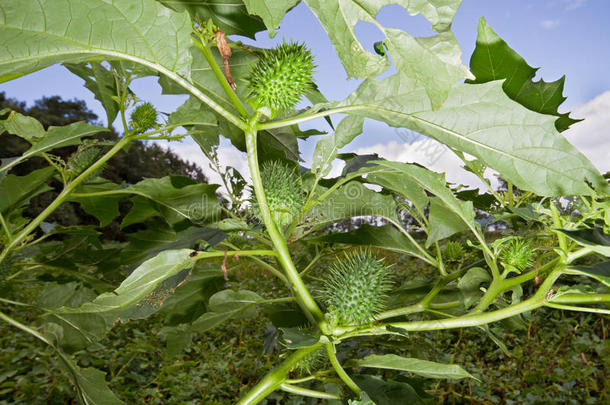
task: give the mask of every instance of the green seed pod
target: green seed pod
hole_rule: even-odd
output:
[[[450,262],[457,262],[461,261],[464,257],[464,250],[461,244],[453,241],[449,241],[445,246],[443,251],[443,255],[446,260]]]
[[[375,315],[383,310],[385,302],[386,294],[390,287],[390,282],[388,278],[388,267],[372,255],[369,250],[356,253],[346,254],[343,260],[338,260],[331,269],[322,292],[323,298],[328,307],[328,318],[332,324],[355,324],[359,325],[368,323]]]
[[[533,261],[533,250],[526,241],[521,238],[511,238],[503,248],[500,255],[500,258],[504,265],[509,267],[519,272],[532,265]]]
[[[75,178],[88,168],[102,156],[103,152],[100,147],[94,147],[87,145],[81,145],[73,155],[69,159],[67,167],[68,176],[71,178]],[[100,170],[98,169],[92,176],[98,175]]]
[[[289,226],[300,214],[304,203],[301,178],[295,168],[291,168],[279,161],[272,161],[263,163],[261,170],[261,176],[268,206],[275,224],[282,230]],[[253,212],[256,217],[262,220],[260,207],[253,191],[251,200]]]
[[[299,374],[303,374],[308,375],[317,370],[323,367],[327,359],[326,354],[326,350],[322,347],[308,355],[297,364],[294,368]]]
[[[272,118],[279,113],[289,110],[295,106],[305,92],[313,87],[313,70],[315,66],[311,52],[302,44],[290,42],[282,44],[275,48],[266,51],[253,68],[250,74],[246,79],[249,90],[248,97],[255,109],[268,108],[269,112],[265,114]]]
[[[132,112],[130,125],[135,132],[141,133],[146,131],[154,127],[157,123],[157,112],[155,108],[149,103],[147,102],[136,107],[136,109]]]

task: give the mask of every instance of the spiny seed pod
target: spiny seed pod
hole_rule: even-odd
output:
[[[81,145],[77,150],[70,158],[68,162],[67,169],[70,178],[76,177],[88,168],[102,156],[103,152],[99,147],[94,147],[86,145]],[[98,170],[92,175],[96,175],[100,172]]]
[[[141,133],[146,131],[154,127],[157,123],[157,112],[155,108],[149,103],[147,102],[136,107],[136,109],[132,112],[130,125],[134,131]]]
[[[453,241],[448,241],[443,251],[443,255],[447,261],[452,262],[458,262],[464,258],[464,250],[461,244]]]
[[[277,47],[266,51],[253,68],[246,80],[249,90],[248,98],[256,109],[265,108],[270,109],[268,115],[272,118],[279,113],[289,110],[295,106],[305,92],[313,87],[313,70],[315,66],[311,53],[303,44],[285,42]]]
[[[279,161],[272,161],[263,163],[261,170],[261,176],[268,206],[275,224],[282,230],[289,226],[300,214],[304,203],[301,178],[295,168],[291,168]],[[252,194],[253,197],[251,201],[254,215],[262,220],[259,204],[255,197],[254,191]]]
[[[331,269],[322,291],[323,298],[328,307],[328,318],[331,323],[344,325],[351,324],[366,324],[378,313],[383,310],[387,291],[390,287],[390,282],[388,278],[388,267],[383,265],[382,261],[374,257],[369,250],[356,253],[346,254],[343,260],[338,260]]]
[[[509,266],[519,272],[532,265],[533,259],[533,250],[526,241],[521,238],[513,238],[508,241],[506,246],[504,246],[499,257],[505,266]]]
[[[308,355],[297,364],[293,369],[301,374],[305,374],[309,375],[314,371],[321,368],[325,364],[326,356],[326,350],[322,347],[313,352]]]

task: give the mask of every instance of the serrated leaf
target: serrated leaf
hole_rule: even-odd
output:
[[[476,79],[467,82],[472,83],[485,83],[490,81],[505,79],[502,87],[509,97],[532,111],[559,117],[555,122],[556,129],[561,132],[580,120],[570,118],[568,113],[559,113],[558,108],[565,100],[562,94],[565,80],[565,76],[554,82],[532,81],[538,69],[532,67],[516,52],[487,24],[483,17],[479,20],[476,46],[470,61],[470,68]]]
[[[347,116],[339,123],[334,133],[324,137],[317,142],[314,150],[311,171],[315,173],[320,177],[326,176],[332,168],[332,163],[337,156],[338,150],[350,143],[355,137],[362,133],[364,118],[356,116]]]
[[[81,121],[64,126],[59,127],[55,126],[50,127],[44,136],[31,141],[31,147],[23,153],[23,155],[16,159],[11,161],[7,164],[0,167],[0,172],[6,171],[25,160],[34,156],[38,156],[43,153],[61,147],[77,145],[81,143],[81,138],[95,135],[106,130],[105,128],[99,126],[91,125]]]
[[[380,194],[370,189],[359,182],[355,181],[351,181],[343,185],[333,192],[326,198],[310,210],[306,215],[303,226],[310,227],[318,227],[347,218],[359,216],[373,216],[385,218],[394,221],[398,221],[396,214],[396,204],[392,196]],[[320,192],[324,191],[323,187],[319,186]]]
[[[99,62],[88,62],[90,63],[70,64],[64,64],[67,69],[85,81],[85,87],[91,91],[95,97],[102,105],[105,110],[107,117],[107,126],[111,127],[119,111],[119,106],[115,99],[118,93],[117,84],[113,72],[109,70]]]
[[[190,65],[191,23],[187,14],[172,12],[153,0],[134,0],[126,2],[110,2],[103,0],[72,0],[68,1],[53,0],[43,3],[36,0],[24,0],[17,2],[10,0],[1,0],[0,5],[0,36],[4,39],[0,48],[0,83],[60,62],[77,63],[93,59],[126,59],[146,65],[156,70],[173,72],[189,78]]]
[[[608,185],[591,162],[554,129],[554,117],[534,113],[507,97],[498,81],[475,85],[459,83],[455,85],[441,108],[434,112],[425,95],[425,90],[414,81],[398,73],[386,79],[377,81],[367,80],[339,106],[358,105],[358,109],[351,114],[362,115],[382,121],[396,127],[405,127],[431,137],[446,145],[479,158],[484,164],[500,172],[503,176],[521,189],[532,191],[543,196],[591,194],[589,183],[599,190],[608,190]]]
[[[108,386],[106,380],[106,373],[91,367],[85,368],[79,367],[75,361],[65,355],[61,354],[60,355],[64,365],[71,376],[71,380],[77,388],[78,395],[83,404],[88,405],[119,405],[124,403],[115,396]]]
[[[334,232],[316,238],[308,239],[308,241],[330,243],[341,243],[353,245],[362,245],[371,246],[417,257],[421,257],[421,252],[414,246],[412,242],[401,233],[393,225],[375,226],[364,224],[353,231],[347,232]]]
[[[405,371],[413,373],[427,378],[448,379],[472,378],[473,376],[460,366],[453,364],[445,364],[434,362],[413,358],[407,358],[392,354],[384,355],[370,355],[362,359],[349,361],[349,365],[353,367],[367,367]]]
[[[275,29],[278,28],[285,14],[293,7],[301,1],[299,0],[243,0],[249,13],[251,14],[260,16],[268,29],[270,37],[275,36]]]
[[[205,22],[209,19],[227,35],[233,34],[245,36],[255,40],[255,33],[265,29],[264,25],[259,18],[249,15],[243,1],[239,0],[157,0],[161,3],[174,10],[179,11],[188,10],[193,21],[198,21]]]
[[[12,210],[20,207],[29,201],[32,197],[52,189],[45,183],[55,172],[51,166],[45,168],[36,170],[25,176],[8,175],[0,178],[0,213],[5,214]]]
[[[444,174],[431,171],[419,165],[379,160],[373,162],[380,168],[387,170],[383,172],[373,172],[367,175],[367,181],[386,186],[400,193],[406,198],[413,202],[421,216],[423,212],[425,202],[431,201],[430,226],[428,238],[426,245],[430,246],[433,242],[468,228],[477,231],[477,226],[474,220],[475,214],[472,202],[463,202],[458,200],[446,183]],[[437,196],[431,199],[423,194],[422,189]]]
[[[375,24],[384,34],[386,38],[383,42],[394,60],[397,70],[416,81],[426,89],[426,93],[435,108],[439,107],[446,98],[449,91],[456,82],[465,77],[474,78],[461,61],[461,50],[450,29],[453,17],[462,0],[437,1],[427,2],[365,0],[361,1],[345,0],[334,2],[315,0],[305,0],[306,3],[319,20],[328,33],[349,77],[374,77],[384,72],[390,65],[388,57],[369,53],[355,35],[354,28],[359,21]],[[375,20],[380,9],[387,4],[399,4],[411,15],[421,14],[432,23],[432,27],[439,34],[431,37],[416,38],[401,30],[384,27]]]
[[[8,133],[16,135],[30,142],[33,142],[43,137],[46,132],[39,121],[32,117],[26,116],[13,111],[9,111],[7,117],[0,121],[0,131],[7,131]],[[0,111],[2,114],[9,109]]]
[[[59,324],[63,327],[64,338],[68,337],[67,342],[60,342],[69,350],[77,349],[102,337],[115,322],[138,318],[145,318],[158,311],[167,297],[172,293],[174,288],[187,277],[184,270],[191,267],[194,261],[188,256],[192,250],[186,249],[163,251],[153,258],[146,261],[132,272],[114,291],[104,293],[96,297],[93,301],[85,303],[78,308],[62,307],[52,312],[53,321]]]
[[[591,229],[576,229],[570,230],[562,229],[558,230],[581,245],[589,248],[598,253],[607,257],[610,257],[610,235],[604,233],[600,227],[596,227]]]

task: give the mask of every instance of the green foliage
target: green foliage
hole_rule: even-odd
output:
[[[450,28],[461,0],[397,2],[410,15],[420,14],[431,23],[434,35],[420,39],[376,21],[384,1],[305,2],[327,32],[348,75],[365,79],[347,99],[328,102],[313,83],[313,57],[305,44],[285,43],[271,50],[225,39],[229,34],[253,37],[266,26],[272,36],[286,13],[299,2],[292,0],[167,1],[139,0],[133,2],[0,0],[0,82],[58,63],[65,63],[103,105],[110,126],[117,116],[131,124],[121,136],[95,124],[96,117],[80,102],[47,97],[29,108],[0,94],[0,159],[0,317],[19,337],[11,346],[26,347],[28,354],[9,353],[10,370],[0,372],[0,393],[31,403],[117,403],[108,383],[124,401],[154,403],[236,403],[317,403],[322,400],[370,404],[454,402],[608,402],[606,362],[605,329],[599,318],[579,318],[583,341],[569,338],[576,329],[553,317],[541,317],[542,307],[609,315],[610,267],[607,261],[610,197],[608,180],[558,132],[576,121],[559,112],[564,82],[532,82],[535,71],[481,20],[470,72],[462,63],[461,50]],[[444,175],[415,164],[387,161],[375,155],[338,154],[363,131],[365,117],[428,136],[449,148],[490,190],[483,195],[447,184]],[[131,91],[132,80],[147,76],[158,80],[164,93],[190,96],[164,123],[152,106]],[[158,146],[160,140],[179,140],[192,136],[226,188],[206,184],[202,171]],[[334,131],[317,142],[311,168],[303,167],[298,141],[325,132],[299,129],[300,123],[325,117]],[[221,135],[246,154],[252,187],[235,168],[220,166]],[[567,366],[555,375],[528,350],[543,341],[537,349],[558,366],[562,343],[576,342]],[[354,35],[357,22],[373,23],[384,36],[371,54]],[[74,387],[29,366],[33,358],[65,371]],[[327,178],[337,157],[346,163],[340,177]],[[498,171],[500,189],[493,188],[486,169]],[[396,72],[378,79],[392,59]],[[41,380],[48,394],[26,381]],[[294,107],[306,98],[311,104],[296,112]],[[330,116],[345,115],[335,129]],[[582,376],[583,361],[595,376]],[[511,361],[503,357],[512,350],[519,356]],[[537,327],[546,328],[532,343]],[[512,365],[509,382],[504,365]]]
[[[370,323],[379,312],[384,309],[385,294],[390,290],[390,283],[387,265],[385,267],[382,261],[373,256],[369,250],[348,254],[337,260],[336,264],[330,269],[326,279],[322,295],[328,307],[329,318],[333,324],[363,324]]]
[[[306,92],[313,88],[313,70],[315,66],[310,50],[306,48],[303,43],[284,43],[264,53],[245,80],[249,91],[249,97],[256,109],[265,108],[270,109],[266,114],[273,118],[279,113],[285,112],[293,108]]]

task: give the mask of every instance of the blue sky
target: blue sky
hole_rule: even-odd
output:
[[[537,77],[551,82],[566,74],[565,94],[568,98],[564,105],[564,111],[575,109],[605,120],[607,115],[599,105],[606,106],[605,98],[595,105],[589,105],[610,91],[610,25],[607,20],[610,15],[610,0],[518,0],[504,1],[482,0],[464,0],[454,20],[453,31],[463,49],[463,61],[467,65],[475,44],[478,18],[484,16],[490,26],[534,67],[540,67]],[[330,99],[343,99],[358,86],[359,80],[348,80],[326,34],[311,12],[302,2],[286,16],[275,38],[271,39],[263,32],[256,37],[265,47],[286,39],[290,39],[307,42],[315,56],[319,68],[316,77],[320,89]],[[92,110],[102,119],[105,115],[101,106],[82,85],[82,81],[60,66],[54,66],[28,76],[0,85],[0,91],[5,91],[7,95],[30,103],[43,96],[60,95],[65,99],[75,98],[84,99]],[[378,19],[384,26],[400,28],[415,36],[433,35],[429,22],[420,16],[410,17],[400,6],[388,5],[381,10]],[[405,142],[396,136],[396,131],[380,123],[367,122],[364,133],[345,149],[361,151],[367,148]],[[159,86],[152,79],[140,79],[131,86],[139,97],[150,101],[162,111],[170,112],[183,102],[184,96],[161,96]],[[383,38],[372,25],[360,22],[356,28],[356,33],[363,44],[371,49],[374,42]],[[174,145],[174,149],[185,157],[203,164],[190,144]],[[302,144],[303,157],[308,161],[313,147],[314,141]],[[592,138],[608,139],[606,156],[610,154],[610,135],[598,134]],[[605,130],[606,126],[596,122],[597,131]],[[227,159],[238,159],[239,155],[231,152]]]

